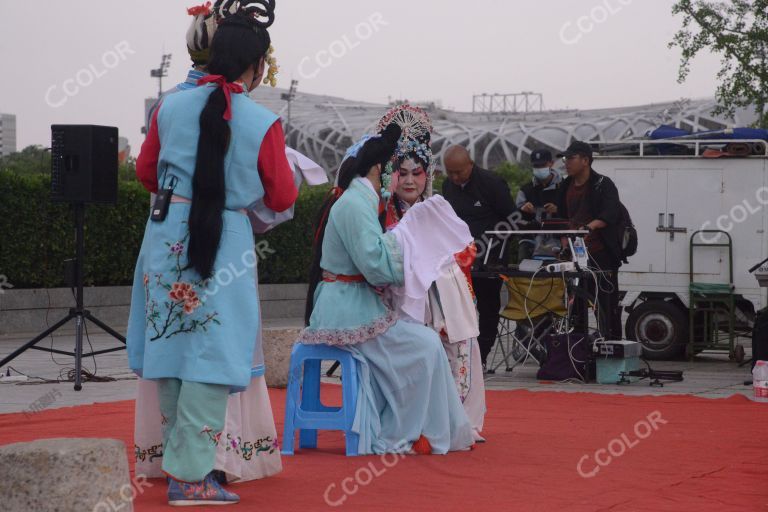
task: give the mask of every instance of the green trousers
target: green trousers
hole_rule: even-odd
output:
[[[170,378],[157,380],[159,403],[163,419],[163,471],[174,479],[186,482],[197,482],[203,480],[208,473],[213,470],[220,433],[224,426],[229,388],[223,385],[199,383]]]

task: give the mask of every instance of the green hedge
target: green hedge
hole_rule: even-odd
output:
[[[327,195],[330,185],[311,187],[302,187],[294,212],[294,219],[279,226],[263,236],[257,236],[257,243],[262,239],[268,241],[270,249],[275,253],[268,254],[265,259],[259,262],[259,282],[272,284],[285,283],[306,283],[311,262],[312,245],[314,234],[314,226],[318,212]]]
[[[51,203],[49,199],[50,184],[49,177],[44,175],[23,175],[0,171],[0,271],[15,288],[39,288],[64,286],[64,260],[74,256],[74,220],[70,207],[64,204]],[[106,286],[113,285],[130,285],[148,214],[149,195],[138,182],[119,181],[118,206],[89,205],[86,209],[86,250],[85,269],[86,285]],[[262,238],[268,241],[271,252],[259,264],[260,281],[264,283],[286,283],[305,282],[311,256],[312,227],[316,213],[327,191],[326,187],[303,188],[297,205],[294,220],[280,226]]]
[[[74,257],[74,219],[69,205],[50,203],[49,155],[40,148],[30,147],[19,153],[0,159],[0,275],[16,288],[64,287],[64,260]],[[86,250],[85,271],[86,285],[106,286],[115,285],[130,285],[147,218],[150,196],[135,179],[135,172],[131,164],[121,170],[117,206],[87,206],[86,211]],[[271,250],[259,264],[260,283],[305,283],[310,263],[314,220],[329,187],[302,187],[293,220],[278,227],[266,235],[257,237],[257,241],[266,240]],[[514,196],[520,185],[530,179],[529,171],[507,162],[496,169],[507,181]],[[441,190],[439,181],[435,190]]]

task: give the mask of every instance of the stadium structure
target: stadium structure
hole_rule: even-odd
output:
[[[693,131],[715,130],[750,125],[756,119],[750,111],[738,111],[732,120],[711,114],[716,104],[714,99],[687,100],[629,107],[588,110],[558,110],[521,113],[474,113],[445,110],[433,104],[417,104],[429,112],[434,124],[432,143],[440,169],[442,153],[449,145],[458,144],[468,148],[476,162],[483,167],[492,169],[506,160],[526,164],[532,149],[546,147],[554,152],[564,150],[572,140],[601,141],[616,141],[641,138],[649,131],[663,124]],[[253,98],[283,118],[288,145],[307,155],[330,172],[334,172],[348,147],[362,135],[372,130],[390,105],[359,102],[334,97],[296,92],[292,97],[289,116],[285,90],[259,87],[252,94]]]

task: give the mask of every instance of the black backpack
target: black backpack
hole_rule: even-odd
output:
[[[624,204],[620,202],[621,214],[617,230],[621,238],[620,243],[621,255],[623,263],[628,263],[627,257],[628,258],[636,254],[638,246],[638,238],[637,231],[633,223],[630,215]]]
[[[628,258],[636,254],[638,246],[638,236],[636,228],[627,209],[623,203],[619,200],[620,212],[620,216],[616,230],[620,238],[619,243],[619,247],[621,252],[620,256],[623,263],[628,263]],[[600,177],[594,188],[598,193],[604,177]]]

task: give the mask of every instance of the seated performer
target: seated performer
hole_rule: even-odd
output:
[[[267,477],[279,473],[282,467],[273,415],[264,375],[265,367],[262,347],[261,328],[259,328],[255,342],[251,383],[244,392],[229,394],[225,426],[216,445],[215,474],[221,482],[238,482]],[[134,436],[136,472],[151,478],[162,476],[163,438],[162,417],[158,400],[157,384],[155,380],[138,379]],[[210,55],[210,44],[220,21],[243,8],[240,3],[232,0],[218,0],[211,9],[209,4],[188,9],[188,13],[193,16],[187,35],[187,45],[194,67],[188,73],[187,80],[164,94],[163,99],[174,93],[198,87],[198,79],[205,77]],[[263,178],[269,173],[282,178],[291,171],[286,169],[284,138],[281,123],[277,122],[270,127],[261,144],[258,160],[258,166]],[[158,181],[156,162],[146,157],[151,153],[148,148],[142,153],[137,170],[140,179],[150,191],[157,191]],[[266,198],[268,202],[273,199],[269,193]],[[270,61],[270,71],[274,68]],[[251,217],[252,224],[257,220]]]
[[[451,450],[464,450],[474,445],[472,429],[458,396],[447,359],[438,335],[430,328],[398,317],[397,312],[387,307],[376,287],[405,284],[418,276],[406,274],[407,255],[422,250],[418,243],[411,247],[401,231],[384,232],[378,218],[382,178],[387,189],[401,129],[393,123],[380,134],[365,138],[347,152],[354,160],[342,164],[337,186],[322,208],[317,228],[307,305],[308,326],[301,334],[297,342],[335,345],[352,353],[358,364],[359,391],[353,431],[359,435],[359,454],[407,452],[444,454]],[[423,204],[439,213],[451,208],[441,197]],[[444,249],[442,255],[449,257],[466,244],[466,240]],[[442,229],[439,214],[432,214],[434,224],[424,229]]]
[[[425,305],[426,317],[413,318],[416,322],[427,323],[440,334],[449,360],[459,395],[472,425],[476,441],[480,441],[486,407],[482,365],[477,337],[479,333],[470,271],[476,252],[473,244],[456,256],[448,269],[440,275],[430,289],[430,299]],[[431,128],[431,122],[426,112],[416,107],[402,105],[391,110],[382,120],[382,124],[392,122],[404,125],[415,122],[422,127],[425,135],[398,151],[393,180],[394,195],[386,202],[384,214],[387,229],[394,228],[414,204],[424,201],[427,196],[431,195],[434,161],[429,143]],[[449,214],[454,215],[456,223],[464,224],[451,210]]]
[[[238,495],[225,491],[212,475],[218,445],[234,442],[223,437],[229,392],[245,390],[251,382],[256,341],[259,335],[259,307],[255,269],[243,264],[244,257],[254,252],[254,237],[244,209],[262,198],[275,212],[288,209],[298,196],[283,148],[271,155],[266,168],[262,156],[270,150],[266,140],[279,118],[254,102],[247,95],[263,78],[270,39],[267,29],[274,19],[271,2],[267,7],[245,7],[222,21],[213,40],[207,76],[201,82],[207,85],[167,96],[155,113],[137,164],[137,172],[144,176],[154,170],[162,188],[171,190],[172,198],[166,210],[156,204],[147,226],[135,273],[127,340],[130,367],[145,379],[155,380],[163,426],[162,471],[169,477],[168,500],[170,505],[230,504],[239,501]],[[217,278],[218,271],[233,266],[246,275],[223,286]]]

